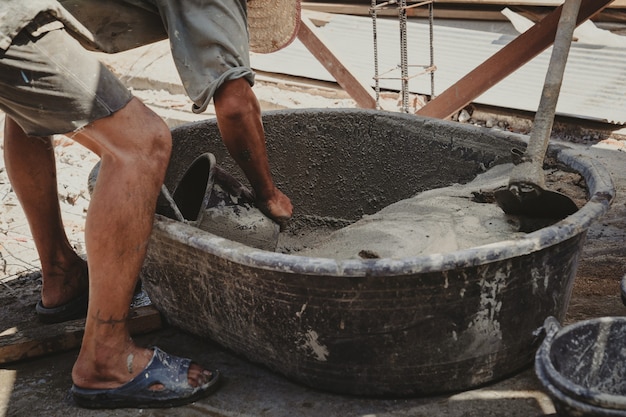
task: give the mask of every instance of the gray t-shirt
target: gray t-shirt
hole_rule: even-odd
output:
[[[49,29],[65,26],[66,30],[78,39],[86,48],[111,53],[119,52],[164,39],[167,35],[163,26],[161,17],[153,3],[146,0],[0,0],[0,50],[6,50],[10,45],[14,37],[41,13],[47,13],[55,17],[59,21],[39,29],[42,33]]]
[[[2,0],[0,3],[0,50],[6,50],[10,45],[14,37],[30,23],[34,20],[37,15],[43,12],[48,12],[62,21],[69,21],[76,20],[55,0]]]

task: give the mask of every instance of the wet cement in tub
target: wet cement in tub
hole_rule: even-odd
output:
[[[339,259],[354,259],[401,258],[451,252],[513,239],[554,223],[550,220],[522,218],[505,214],[493,200],[493,189],[507,185],[512,164],[502,164],[480,174],[471,182],[425,191],[413,197],[396,202],[371,215],[366,215],[354,222],[348,220],[323,217],[296,213],[289,227],[279,237],[277,252],[313,257]],[[579,207],[585,203],[586,189],[583,178],[577,174],[551,169],[546,172],[546,182],[552,190],[563,192],[575,201]]]

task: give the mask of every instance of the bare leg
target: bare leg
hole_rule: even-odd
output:
[[[58,201],[55,160],[51,137],[29,137],[23,131],[11,118],[5,117],[5,165],[14,190],[27,217],[40,259],[43,277],[42,302],[45,307],[55,307],[66,303],[84,292],[88,285],[87,265],[75,252],[71,246],[64,231]]]
[[[246,79],[240,79],[228,81],[220,87],[214,97],[214,101],[219,129],[224,142],[230,154],[244,172],[256,194],[257,205],[261,211],[281,224],[291,217],[293,208],[289,198],[276,188],[271,175],[267,155],[264,130],[262,123],[259,103]]]
[[[171,138],[166,125],[153,113],[134,98],[121,110],[111,116],[94,122],[70,136],[100,156],[102,160],[98,179],[87,215],[85,239],[89,268],[89,306],[82,346],[72,372],[73,383],[82,388],[115,388],[127,382],[144,368],[152,355],[152,350],[138,347],[130,337],[127,321],[131,299],[145,255],[158,194],[163,179],[171,148]],[[20,145],[13,143],[25,136],[14,123],[10,122],[7,131],[9,135],[6,159],[10,162],[14,187],[22,196],[38,183],[29,176],[31,168],[43,166],[42,173],[34,176],[51,176],[50,153],[41,151],[39,157],[33,156],[32,165],[18,165]],[[24,199],[25,208],[38,250],[51,253],[59,244],[55,240],[59,235],[58,225],[52,228],[58,235],[46,236],[47,227],[42,225],[49,220],[38,216],[59,212],[57,194],[40,192],[39,196],[46,199],[36,203],[48,208],[39,210],[32,207],[33,199]],[[194,363],[187,376],[191,385],[196,386],[208,380],[210,374]]]
[[[90,271],[90,300],[82,347],[73,371],[73,378],[76,385],[85,388],[114,388],[129,380],[129,370],[125,363],[130,356],[136,361],[133,371],[138,372],[146,365],[151,355],[148,350],[137,348],[130,337],[126,323],[133,292],[144,256],[152,224],[158,190],[162,182],[171,144],[167,129],[160,120],[134,99],[123,109],[111,116],[97,121],[74,134],[72,138],[101,156],[101,164],[96,185],[92,194],[85,227],[85,241]]]

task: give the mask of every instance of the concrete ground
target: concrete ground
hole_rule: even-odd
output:
[[[480,417],[496,416],[529,417],[555,415],[554,407],[531,368],[509,378],[471,391],[426,398],[392,399],[359,398],[326,393],[296,384],[260,366],[250,363],[208,340],[202,340],[173,328],[167,328],[139,337],[138,342],[148,345],[157,345],[170,352],[190,357],[207,366],[220,369],[225,377],[223,385],[214,395],[188,406],[164,410],[84,410],[73,405],[68,395],[71,368],[77,352],[71,351],[22,362],[0,366],[0,416],[207,416],[218,417],[253,416],[290,417],[294,416],[425,417]],[[578,145],[572,145],[591,155],[609,168],[618,193],[609,215],[592,226],[582,258],[579,272],[592,276],[598,265],[608,267],[610,272],[591,280],[580,279],[585,284],[576,286],[568,314],[568,322],[599,316],[623,315],[626,311],[619,298],[619,280],[626,271],[626,254],[624,247],[626,236],[626,171],[626,153],[618,150]],[[126,57],[113,57],[111,63],[125,73],[130,86],[147,83],[141,94],[150,96],[150,87],[176,88],[176,80],[168,87],[170,73],[162,70],[160,76],[150,79],[146,67],[135,53],[132,64]],[[174,124],[189,121],[197,117],[183,112],[162,114]],[[178,106],[177,102],[172,105],[159,106],[164,112]],[[181,107],[186,106],[185,100],[180,98]],[[133,68],[143,69],[135,74]]]
[[[477,390],[451,395],[422,399],[383,400],[343,396],[325,393],[295,384],[259,366],[253,365],[207,341],[202,341],[173,329],[167,329],[140,338],[141,343],[156,344],[168,351],[190,356],[203,363],[220,369],[225,376],[224,384],[215,394],[191,405],[168,410],[82,410],[73,405],[67,395],[71,384],[70,371],[76,352],[69,352],[0,368],[0,413],[4,410],[6,416],[99,416],[177,416],[246,417],[259,416],[286,417],[301,416],[305,417],[332,416],[389,417],[393,416],[420,417],[450,416],[477,417],[498,416],[527,417],[551,415],[554,410],[549,400],[542,392],[532,370],[528,370],[510,379]]]

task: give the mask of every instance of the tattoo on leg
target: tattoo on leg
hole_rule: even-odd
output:
[[[110,318],[105,320],[105,319],[100,318],[100,312],[98,311],[94,317],[97,323],[99,324],[106,325],[110,325],[112,328],[120,324],[125,324],[127,320],[128,315],[126,314],[120,319],[115,319],[111,316]]]

